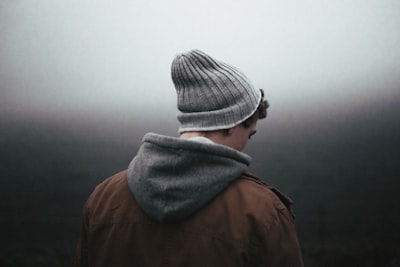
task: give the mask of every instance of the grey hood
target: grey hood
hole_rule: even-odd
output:
[[[190,215],[199,209],[212,199],[245,171],[250,163],[251,159],[248,155],[222,145],[206,143],[149,133],[144,136],[140,149],[130,164],[128,170],[128,182],[130,189],[141,208],[151,217],[160,222],[169,223],[178,221]]]

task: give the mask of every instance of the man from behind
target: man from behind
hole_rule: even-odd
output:
[[[171,72],[177,95],[179,130],[179,138],[150,133],[146,134],[136,155],[127,169],[107,179],[95,188],[85,205],[83,210],[81,232],[77,255],[77,266],[224,266],[267,266],[292,267],[303,266],[302,259],[292,214],[290,210],[291,200],[278,191],[266,185],[257,177],[247,171],[251,158],[242,152],[249,138],[255,134],[258,120],[266,117],[268,104],[264,99],[263,91],[254,87],[246,76],[236,67],[213,58],[198,49],[176,55],[172,63]]]

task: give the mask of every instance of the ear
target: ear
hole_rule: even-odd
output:
[[[238,126],[235,126],[231,128],[224,130],[226,131],[226,135],[229,136],[231,136],[236,130]]]
[[[234,128],[228,128],[230,129],[225,129],[221,130],[222,135],[226,137],[229,136],[231,136],[234,130],[232,129]]]

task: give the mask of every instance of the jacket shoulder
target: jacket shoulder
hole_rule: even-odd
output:
[[[91,195],[97,195],[105,193],[110,190],[115,190],[115,187],[117,187],[124,183],[125,183],[127,175],[127,170],[124,170],[109,177],[104,180],[95,187]]]
[[[86,205],[91,207],[93,209],[100,208],[106,206],[123,202],[126,198],[131,196],[129,189],[127,185],[127,169],[107,178],[95,187],[94,191],[90,195],[87,201]]]
[[[257,176],[249,172],[245,172],[239,179],[248,181],[254,183],[268,192],[268,191],[273,193],[282,203],[290,213],[293,218],[295,217],[294,212],[293,214],[292,207],[293,203],[292,199],[282,192],[275,187],[269,185],[263,181]]]

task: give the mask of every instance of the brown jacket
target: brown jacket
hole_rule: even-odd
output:
[[[261,266],[292,267],[303,266],[299,245],[292,215],[285,204],[289,206],[290,200],[275,190],[270,188],[253,175],[246,174],[235,180],[221,193],[196,212],[181,221],[168,224],[163,224],[146,215],[139,206],[129,188],[127,180],[127,171],[123,171],[109,178],[97,186],[84,207],[80,240],[78,245],[77,266],[92,266],[96,267],[109,266],[115,267],[124,266],[235,266]]]

